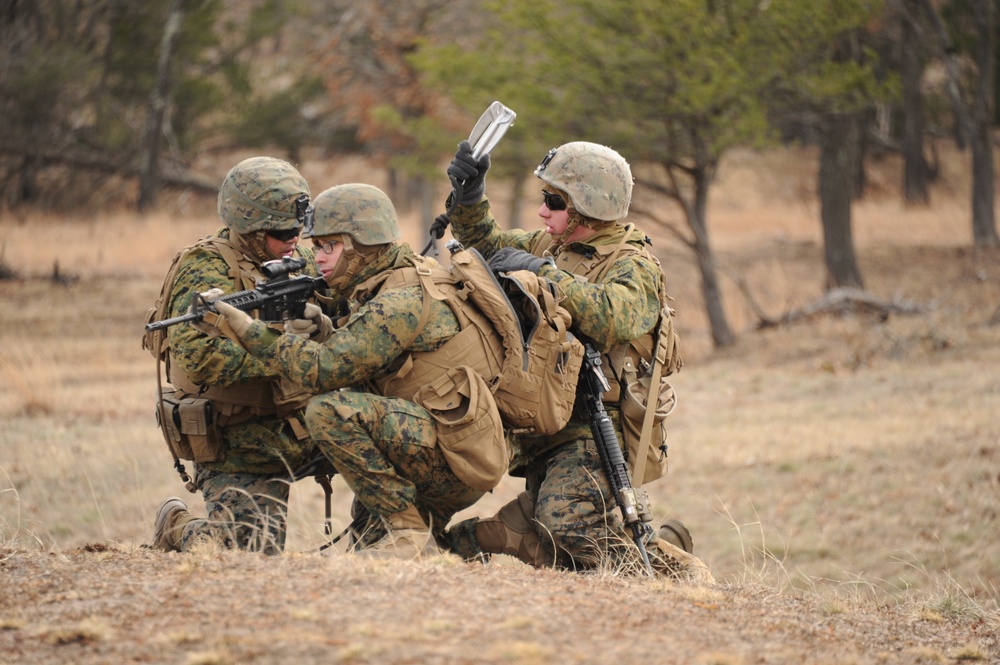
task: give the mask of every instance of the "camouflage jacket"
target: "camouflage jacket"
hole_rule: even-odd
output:
[[[279,375],[262,364],[238,345],[223,336],[210,337],[191,325],[178,325],[170,328],[168,334],[172,359],[175,367],[180,370],[193,382],[200,385],[227,387],[261,379],[277,379]],[[191,304],[194,295],[218,287],[227,294],[254,287],[250,280],[263,280],[264,276],[257,271],[239,284],[234,278],[226,261],[209,247],[196,246],[186,256],[179,267],[169,298],[168,312],[171,317],[184,315]],[[300,246],[296,251],[298,256],[309,260],[305,273],[319,277],[311,250]],[[222,228],[215,232],[214,237],[229,238],[229,229]]]
[[[279,381],[279,375],[224,336],[210,337],[190,324],[172,326],[168,331],[172,372],[181,371],[191,382],[201,386],[231,388],[263,381]],[[290,465],[294,467],[305,462],[312,450],[289,433],[285,419],[277,416],[260,416],[248,421],[220,428],[227,458],[222,462],[200,464],[206,468],[227,473],[280,473]],[[209,246],[197,245],[181,260],[169,297],[169,317],[185,314],[194,294],[218,287],[227,293],[253,288],[255,279],[263,279],[263,275],[251,271],[242,279],[234,278],[226,261]],[[311,250],[300,246],[296,255],[308,259],[307,273],[318,277]],[[212,237],[228,238],[229,230],[222,227]]]
[[[354,313],[322,344],[291,335],[280,335],[257,321],[243,337],[244,345],[266,366],[301,385],[310,392],[321,393],[351,386],[378,393],[372,382],[394,372],[400,367],[410,351],[433,351],[460,331],[459,321],[446,303],[433,300],[427,322],[416,336],[423,306],[423,289],[419,285],[381,292],[376,288],[370,292],[355,292],[351,299],[355,302]],[[414,265],[414,253],[409,246],[401,243],[391,247],[371,265],[352,278],[350,288],[354,288],[380,273]]]
[[[591,238],[559,247],[554,252],[555,266],[544,265],[538,274],[557,284],[565,298],[561,303],[572,315],[574,330],[593,341],[598,350],[605,352],[642,336],[656,326],[661,308],[660,291],[663,278],[660,266],[644,252],[629,253],[617,259],[604,273],[599,282],[591,282],[559,267],[561,263],[576,265],[573,255],[598,256],[601,249],[620,244],[626,231],[623,225],[605,225]],[[538,247],[546,245],[546,231],[501,230],[491,213],[488,199],[472,206],[459,206],[451,216],[453,235],[466,246],[475,248],[487,258],[501,247],[512,247],[542,255]],[[514,457],[510,471],[516,476],[523,467],[564,442],[579,438],[592,438],[589,421],[577,413],[563,431],[551,436],[513,436]],[[645,235],[634,230],[627,242],[639,249],[645,248]],[[618,409],[615,404],[608,404],[608,410],[621,438]]]

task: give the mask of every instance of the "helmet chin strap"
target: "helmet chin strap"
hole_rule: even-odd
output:
[[[335,292],[346,295],[342,293],[342,288],[353,275],[357,273],[361,263],[361,258],[355,250],[350,236],[346,234],[339,234],[338,239],[344,245],[344,249],[339,259],[326,280],[328,287]]]
[[[274,256],[269,250],[265,239],[266,231],[256,231],[245,234],[231,233],[235,238],[240,250],[254,261],[261,264],[267,261],[282,258],[279,256]]]
[[[573,209],[568,209],[568,221],[566,229],[556,238],[552,244],[553,249],[561,247],[567,242],[569,238],[583,222],[583,217]]]
[[[361,245],[359,248],[355,246],[350,236],[346,234],[339,234],[344,247],[344,251],[327,280],[328,287],[342,295],[346,295],[346,288],[351,285],[353,279],[361,270],[378,258],[389,244],[370,246]]]

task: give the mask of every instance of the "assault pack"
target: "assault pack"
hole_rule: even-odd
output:
[[[451,254],[451,273],[462,281],[469,298],[494,325],[504,341],[504,354],[500,373],[495,382],[493,394],[502,418],[510,428],[542,434],[552,434],[564,429],[573,412],[577,385],[585,348],[569,329],[572,315],[559,304],[555,285],[527,270],[495,274],[478,251],[465,248],[454,238],[445,245]]]
[[[399,371],[379,381],[383,394],[400,396],[427,395],[435,390],[443,397],[454,390],[454,368],[470,365],[485,381],[508,433],[526,432],[552,434],[564,428],[572,415],[584,350],[582,344],[569,329],[572,316],[560,305],[555,285],[529,271],[494,274],[480,253],[473,248],[465,248],[455,239],[446,244],[450,254],[450,267],[431,265],[418,258],[415,267],[396,271],[383,282],[382,288],[397,288],[420,285],[424,293],[425,311],[430,300],[447,302],[458,318],[462,331],[443,347],[431,352],[414,353]],[[472,341],[467,335],[491,341],[485,347]],[[427,376],[441,377],[430,386],[425,385]]]

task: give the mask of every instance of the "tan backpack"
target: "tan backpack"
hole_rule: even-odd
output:
[[[447,244],[452,256],[450,267],[428,265],[418,256],[415,267],[402,269],[380,279],[383,287],[396,288],[420,285],[424,295],[424,309],[414,339],[426,323],[430,300],[444,301],[455,313],[463,330],[437,350],[412,354],[399,371],[381,380],[379,384],[382,393],[410,398],[428,382],[434,383],[441,374],[448,374],[464,365],[472,366],[485,381],[507,431],[552,434],[564,428],[571,417],[584,350],[582,345],[568,329],[571,321],[570,313],[559,304],[554,285],[526,270],[496,276],[476,249],[465,249],[455,240]],[[449,392],[446,376],[436,390],[442,394]]]
[[[526,270],[495,275],[477,250],[464,248],[453,239],[447,246],[451,254],[451,273],[462,282],[467,298],[491,321],[505,344],[500,375],[495,380],[492,391],[499,410],[509,429],[530,431],[541,434],[553,434],[564,428],[572,415],[584,349],[582,343],[570,332],[571,314],[559,304],[554,284]]]

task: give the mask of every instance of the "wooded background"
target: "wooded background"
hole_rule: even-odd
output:
[[[689,247],[696,261],[714,346],[733,344],[710,238],[708,196],[722,154],[735,147],[793,143],[819,146],[818,190],[827,288],[864,288],[851,233],[851,203],[865,195],[865,158],[895,150],[903,154],[902,189],[908,206],[926,205],[937,170],[931,139],[949,138],[969,153],[972,167],[970,236],[974,247],[997,246],[994,165],[1000,47],[997,0],[487,0],[365,0],[1,0],[0,5],[0,190],[3,209],[64,211],[119,206],[151,211],[165,188],[214,193],[219,184],[192,167],[200,155],[252,148],[301,164],[307,149],[332,159],[345,154],[362,154],[390,173],[390,196],[400,205],[419,206],[426,226],[440,210],[433,185],[444,178],[441,166],[487,104],[497,98],[518,112],[517,123],[495,152],[491,178],[509,178],[515,192],[508,223],[519,226],[516,210],[533,168],[549,148],[573,139],[612,145],[632,163],[637,184],[632,213],[642,224],[657,225]]]

